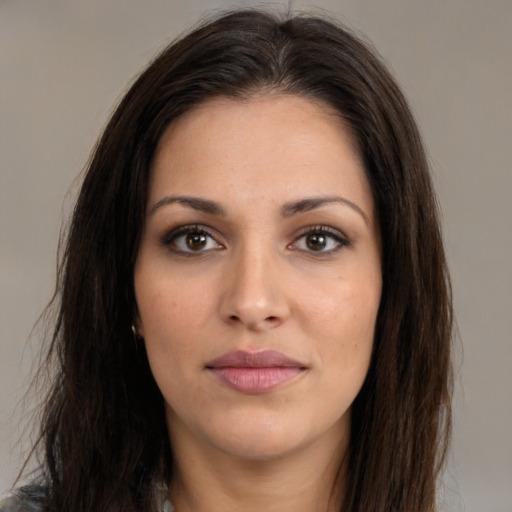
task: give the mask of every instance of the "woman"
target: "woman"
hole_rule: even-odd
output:
[[[211,21],[167,48],[141,75],[118,106],[93,155],[75,208],[60,272],[58,317],[47,361],[58,367],[44,409],[39,448],[44,448],[40,474],[33,485],[18,491],[2,510],[30,507],[34,510],[54,511],[265,510],[426,512],[435,509],[435,485],[446,451],[450,429],[450,371],[451,297],[435,201],[420,135],[400,90],[373,51],[343,28],[318,18],[296,17],[284,20],[262,11],[238,11]]]

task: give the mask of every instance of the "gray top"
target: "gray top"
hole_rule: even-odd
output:
[[[0,512],[43,512],[44,488],[37,486],[32,486],[29,488],[25,488],[21,494],[14,494],[0,500]],[[171,503],[167,500],[165,500],[162,512],[175,512]]]
[[[43,510],[44,488],[40,486],[33,485],[28,487],[23,488],[19,493],[15,493],[7,497],[0,500],[0,512],[40,512]]]

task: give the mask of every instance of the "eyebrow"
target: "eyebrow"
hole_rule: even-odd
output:
[[[177,196],[166,196],[154,204],[151,209],[150,214],[154,214],[158,209],[166,205],[177,203],[189,208],[212,215],[225,216],[226,214],[223,208],[217,203],[213,201],[201,198],[189,196]]]
[[[306,198],[300,200],[287,203],[281,208],[281,213],[283,217],[288,217],[316,209],[326,204],[333,203],[339,203],[349,207],[362,216],[366,224],[369,224],[369,219],[365,212],[357,205],[351,201],[342,197],[336,196],[322,196],[318,197]],[[189,208],[212,215],[224,216],[227,214],[220,204],[214,201],[202,198],[190,196],[181,196],[171,195],[163,198],[153,205],[149,214],[154,214],[158,209],[164,206],[177,203]]]
[[[283,217],[289,217],[301,213],[313,210],[330,203],[339,203],[349,207],[364,218],[365,223],[369,225],[369,219],[366,213],[356,204],[349,200],[342,197],[334,196],[321,196],[319,197],[305,198],[294,202],[286,203],[281,210]]]

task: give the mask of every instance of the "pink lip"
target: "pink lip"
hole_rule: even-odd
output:
[[[270,350],[256,352],[236,351],[228,353],[209,363],[206,367],[213,375],[230,388],[243,393],[252,394],[264,393],[280,386],[299,375],[306,369],[304,365],[297,361],[291,359],[278,351]]]

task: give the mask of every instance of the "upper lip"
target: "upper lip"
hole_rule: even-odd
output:
[[[224,367],[251,368],[280,367],[290,367],[305,368],[305,365],[288,357],[280,352],[275,350],[263,350],[255,352],[241,350],[237,350],[225,354],[215,359],[207,364],[207,368],[220,368]]]

